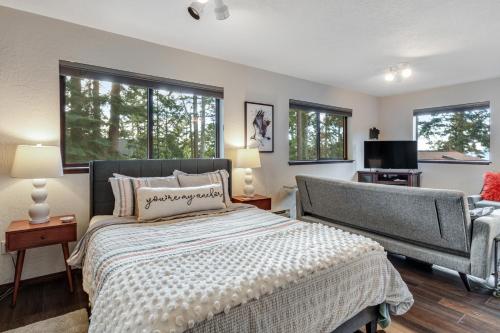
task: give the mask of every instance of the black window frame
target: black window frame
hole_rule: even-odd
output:
[[[491,148],[491,108],[490,101],[485,101],[481,102],[469,103],[461,104],[417,109],[413,110],[414,133],[417,144],[417,155],[418,153],[418,141],[419,137],[418,126],[418,117],[425,115],[431,115],[441,113],[450,113],[463,112],[470,111],[475,109],[488,108],[490,115],[490,150]],[[487,160],[447,160],[425,159],[418,159],[418,163],[441,164],[454,164],[477,165],[488,165],[492,163],[491,157]]]
[[[147,126],[148,130],[147,137],[147,159],[153,159],[153,94],[154,90],[167,90],[182,93],[190,93],[210,97],[214,97],[216,106],[215,114],[216,132],[215,144],[216,158],[221,157],[220,150],[221,111],[221,101],[224,97],[223,88],[219,87],[176,80],[102,67],[60,60],[59,65],[60,111],[60,147],[64,173],[89,173],[89,163],[66,163],[65,155],[66,121],[65,116],[66,96],[65,92],[66,88],[66,77],[70,76],[85,79],[93,79],[103,81],[117,82],[123,84],[132,85],[147,89]]]
[[[348,120],[352,115],[353,110],[348,108],[338,107],[303,101],[290,99],[289,102],[289,111],[288,115],[290,115],[290,110],[293,109],[316,114],[316,153],[317,159],[313,160],[290,160],[290,154],[288,154],[289,161],[288,162],[289,165],[323,164],[338,163],[349,163],[354,161],[348,158]],[[338,159],[325,158],[321,158],[320,118],[320,114],[334,114],[343,117],[343,157]]]

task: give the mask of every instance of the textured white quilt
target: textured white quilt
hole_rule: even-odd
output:
[[[182,332],[189,329],[201,332],[236,331],[240,332],[323,331],[332,330],[365,307],[387,302],[393,314],[403,314],[413,304],[413,298],[397,272],[387,260],[383,248],[370,239],[321,225],[295,221],[254,208],[240,207],[157,222],[137,223],[132,220],[112,218],[93,223],[69,260],[70,265],[83,265],[84,287],[89,294],[92,310],[90,332]],[[270,314],[268,326],[257,325],[258,315],[246,315],[267,303],[262,318]],[[305,308],[293,299],[303,292],[302,301],[311,303]],[[308,319],[294,323],[292,317],[301,318],[301,311],[305,312]],[[277,314],[283,312],[283,323]],[[332,309],[315,307],[329,305]],[[307,300],[309,293],[315,299]]]

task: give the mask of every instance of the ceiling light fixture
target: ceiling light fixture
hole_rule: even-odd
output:
[[[410,64],[405,63],[400,65],[400,71],[402,78],[409,78],[412,74],[412,70],[409,65]]]
[[[193,18],[196,20],[199,20],[200,18],[207,1],[209,0],[196,0],[198,1],[193,1],[189,7],[188,8],[188,12],[191,16]]]
[[[198,20],[200,19],[203,12],[204,8],[208,1],[209,0],[197,0],[192,2],[188,8],[188,12],[193,19]],[[227,19],[230,15],[228,7],[224,4],[223,0],[214,0],[215,4],[214,12],[217,20],[223,20]]]
[[[227,19],[230,15],[228,7],[224,4],[223,0],[215,0],[215,10],[214,8],[215,15],[217,20],[223,20]]]
[[[385,76],[384,77],[387,82],[391,82],[395,80],[396,79],[397,71],[392,67],[390,67],[385,74]]]
[[[396,66],[392,66],[388,68],[384,76],[384,78],[387,82],[400,81],[403,79],[405,79],[409,78],[412,74],[413,73],[411,68],[408,63],[401,63]]]

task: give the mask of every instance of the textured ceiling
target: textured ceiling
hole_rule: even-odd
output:
[[[214,6],[210,3],[200,21],[191,20],[186,11],[189,0],[42,0],[0,0],[0,5],[6,6],[161,44],[314,81],[365,92],[373,95],[384,96],[500,76],[500,0],[227,0],[232,17],[225,21],[216,21],[212,11]],[[385,68],[400,62],[410,62],[415,74],[404,82],[387,83],[382,79]]]

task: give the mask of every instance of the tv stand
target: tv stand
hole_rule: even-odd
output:
[[[371,183],[381,184],[388,185],[405,186],[412,187],[420,187],[420,177],[422,173],[421,171],[411,172],[412,171],[405,172],[397,171],[380,170],[376,171],[358,171],[358,182]]]

